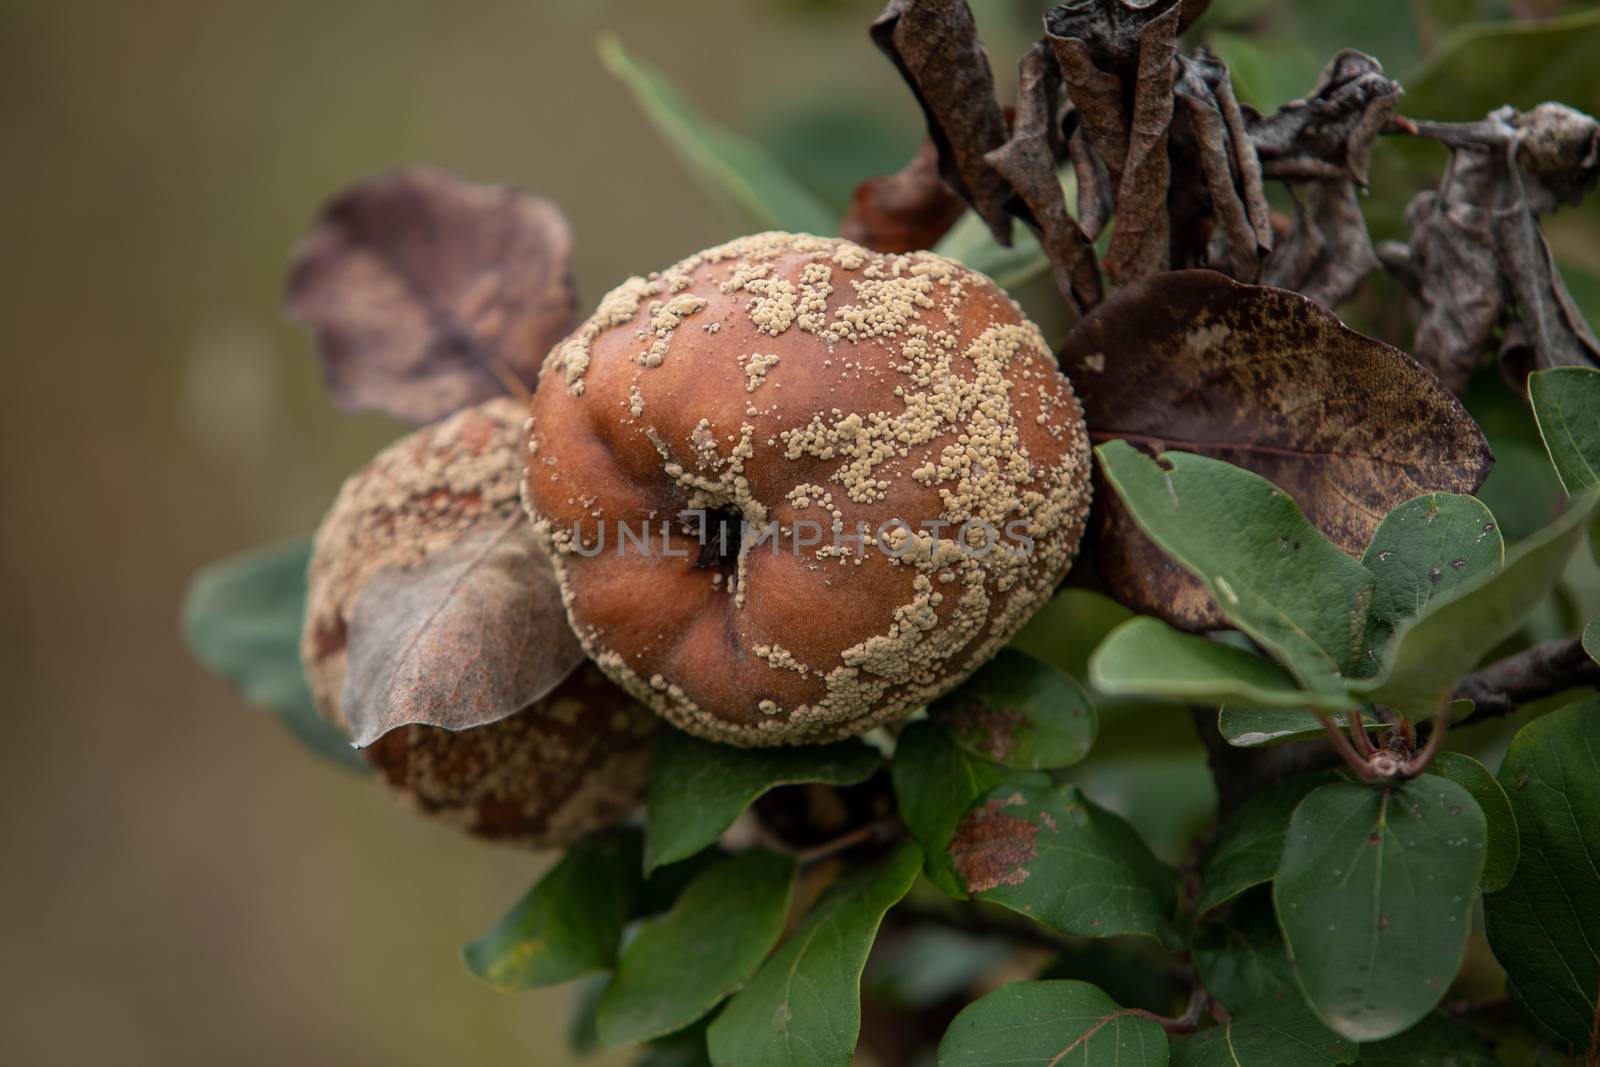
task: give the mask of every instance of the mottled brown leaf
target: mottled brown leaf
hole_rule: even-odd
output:
[[[1423,307],[1414,344],[1419,359],[1459,393],[1498,333],[1510,376],[1520,383],[1529,371],[1564,365],[1600,365],[1600,344],[1571,299],[1540,229],[1537,215],[1579,200],[1600,174],[1600,123],[1560,104],[1543,104],[1527,113],[1504,107],[1480,122],[1460,124],[1418,123],[1418,132],[1448,145],[1453,155],[1439,190],[1420,193],[1407,208],[1410,243],[1386,242],[1379,252],[1384,264],[1405,283]]]
[[[878,252],[899,253],[930,248],[946,233],[967,208],[939,175],[937,147],[927,141],[909,163],[895,174],[869,178],[859,184],[854,192],[851,205],[840,225],[840,236]]]
[[[508,186],[480,186],[438,169],[410,166],[356,183],[331,199],[295,251],[284,296],[287,313],[313,330],[333,400],[343,410],[374,410],[414,423],[432,422],[516,387],[531,388],[547,350],[571,328],[577,297],[570,273],[571,233],[562,213],[550,202]]]
[[[1010,139],[1003,146],[985,154],[984,160],[1010,183],[1019,203],[1013,210],[1035,234],[1050,261],[1061,293],[1070,295],[1081,312],[1099,302],[1103,290],[1090,239],[1067,211],[1064,193],[1056,172],[1056,157],[1051,143],[1061,76],[1048,50],[1041,42],[1028,51],[1019,65],[1018,102]]]
[[[1008,134],[1005,116],[996,96],[992,70],[977,34],[976,24],[965,0],[892,0],[871,27],[873,41],[895,64],[915,94],[925,114],[929,136],[938,150],[940,172],[946,182],[979,214],[1002,245],[1011,244],[1010,217],[1005,208],[1011,192],[1004,178],[988,166],[983,156],[1005,142]]]
[[[1255,471],[1286,490],[1325,534],[1354,557],[1362,552],[1385,513],[1424,491],[1473,492],[1487,474],[1493,459],[1481,432],[1456,399],[1405,353],[1348,329],[1324,307],[1288,290],[1240,284],[1209,270],[1160,274],[1116,294],[1080,322],[1066,342],[1061,359],[1082,400],[1093,441],[1123,438],[1154,454],[1168,448],[1211,456]],[[1096,493],[1097,566],[1108,587],[1125,603],[1191,630],[1223,625],[1204,588],[1148,541],[1109,491]]]
[[[355,745],[366,746],[400,725],[421,724],[459,730],[503,720],[546,696],[585,659],[582,650],[568,625],[553,570],[529,523],[520,514],[507,520],[479,524],[446,549],[413,567],[386,567],[376,572],[357,598],[348,625],[348,662],[342,704]]]

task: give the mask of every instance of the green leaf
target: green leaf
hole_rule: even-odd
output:
[[[1592,659],[1600,664],[1600,617],[1597,617],[1586,626],[1582,636],[1582,646]]]
[[[922,866],[920,849],[907,842],[872,869],[850,873],[829,889],[781,948],[760,969],[745,989],[736,995],[708,1029],[709,1058],[718,1067],[849,1067],[860,1031],[860,977],[884,914],[908,892]]]
[[[1562,100],[1593,114],[1600,109],[1600,88],[1593,77],[1592,60],[1600,46],[1600,12],[1590,11],[1547,20],[1482,22],[1460,28],[1441,41],[1428,62],[1406,80],[1406,114],[1432,119],[1469,121],[1482,118],[1487,112],[1506,103],[1528,109],[1545,100]]]
[[[1005,648],[952,692],[930,707],[930,717],[964,748],[978,756],[1011,767],[1026,770],[1057,768],[1074,764],[1088,754],[1098,731],[1098,716],[1087,694],[1070,676],[1020,650]]]
[[[645,1055],[633,1063],[632,1067],[712,1067],[706,1045],[706,1025],[698,1024],[685,1030],[649,1044]]]
[[[963,817],[973,803],[1004,782],[1016,780],[1048,785],[1048,778],[1039,774],[1012,771],[963,749],[930,721],[911,722],[898,738],[891,770],[897,805],[910,833],[924,848],[929,879],[954,898],[966,900],[967,894],[945,851]]]
[[[1326,538],[1306,518],[1292,499],[1259,475],[1216,459],[1180,452],[1162,453],[1167,470],[1125,441],[1112,440],[1096,448],[1104,474],[1145,533],[1172,558],[1204,581],[1223,616],[1274,654],[1308,690],[1337,696],[1345,691],[1342,673],[1351,675],[1366,651],[1363,639],[1375,584],[1370,573]]]
[[[1139,616],[1120,625],[1108,635],[1089,660],[1089,680],[1097,689],[1114,694],[1131,694],[1215,703],[1236,702],[1266,707],[1299,708],[1309,704],[1349,706],[1350,700],[1341,694],[1322,695],[1306,691],[1274,663],[1254,653],[1176,629],[1153,617]]]
[[[613,969],[630,899],[639,881],[639,842],[636,834],[613,833],[587,839],[570,847],[563,858],[484,936],[463,948],[464,961],[475,976],[501,990],[511,992],[563,983],[589,974]]]
[[[191,652],[207,668],[231,682],[245,701],[270,708],[299,740],[321,756],[350,768],[372,769],[340,731],[317,713],[299,652],[307,595],[306,573],[311,549],[309,542],[301,541],[242,554],[206,567],[192,578],[182,608],[182,631]]]
[[[1534,372],[1528,378],[1528,393],[1541,436],[1563,485],[1569,494],[1577,494],[1600,484],[1600,369],[1573,366]]]
[[[1471,1027],[1442,1013],[1434,1012],[1403,1034],[1383,1041],[1362,1045],[1360,1062],[1363,1067],[1499,1067],[1498,1062],[1487,1050]]]
[[[960,217],[956,223],[930,251],[955,260],[986,275],[1008,292],[1048,274],[1050,270],[1049,262],[1042,248],[1029,232],[1022,232],[1010,247],[999,245],[985,221],[974,212],[968,211]]]
[[[1430,715],[1455,681],[1516,630],[1526,616],[1539,605],[1560,575],[1600,497],[1600,489],[1570,501],[1568,510],[1539,532],[1516,545],[1507,553],[1505,566],[1496,573],[1484,575],[1463,585],[1451,599],[1432,602],[1421,616],[1399,628],[1391,661],[1384,672],[1353,687],[1373,703],[1382,703],[1420,718]]]
[[[947,850],[966,890],[980,899],[1010,908],[1062,933],[1093,937],[1133,934],[1151,936],[1172,949],[1183,943],[1173,919],[1176,901],[1176,873],[1159,861],[1127,822],[1087,800],[1077,788],[1007,782],[989,793],[982,804],[968,810]]]
[[[1264,1000],[1303,1000],[1286,947],[1268,901],[1263,899],[1258,907],[1253,894],[1249,901],[1236,902],[1224,919],[1209,922],[1202,926],[1193,939],[1194,958],[1197,971],[1208,992],[1231,1011],[1241,1011],[1254,1002]]]
[[[754,849],[710,866],[695,878],[669,913],[645,925],[623,953],[615,976],[599,1002],[598,1024],[601,1043],[607,1046],[638,1042],[674,1033],[697,1020],[745,983],[776,943],[787,917],[796,868],[793,859]]]
[[[1521,834],[1521,857],[1514,876],[1504,890],[1485,897],[1487,939],[1509,978],[1522,1012],[1579,1049],[1589,1048],[1600,979],[1600,737],[1600,697],[1590,697],[1531,722],[1516,733],[1500,770]]]
[[[938,1048],[938,1067],[1057,1067],[1067,1064],[1096,1067],[1162,1067],[1168,1063],[1168,1041],[1161,1026],[1130,1009],[1124,1009],[1093,985],[1077,981],[1037,981],[1011,983],[969,1004],[953,1019]]]
[[[1305,708],[1280,708],[1225,705],[1218,712],[1219,733],[1233,746],[1247,748],[1306,738],[1322,734],[1323,728],[1315,713]],[[1330,716],[1339,726],[1348,725],[1347,716],[1341,712],[1331,712]]]
[[[756,228],[786,230],[827,236],[837,231],[837,218],[820,200],[772,158],[758,143],[736,134],[706,119],[656,70],[630,57],[614,34],[602,34],[597,45],[602,64],[629,89],[650,122],[711,197],[728,203]]]
[[[840,786],[862,783],[878,768],[881,756],[867,744],[853,740],[830,745],[759,749],[744,749],[700,740],[678,731],[668,731],[653,749],[649,795],[649,822],[646,834],[645,872],[694,854],[713,843],[754,800],[776,786],[804,783],[821,783]]]
[[[1254,794],[1229,816],[1202,854],[1200,865],[1201,891],[1193,906],[1196,913],[1202,914],[1224,903],[1250,888],[1271,881],[1277,871],[1291,816],[1299,802],[1313,790],[1337,780],[1335,775],[1327,773],[1292,777],[1265,787]]]
[[[1298,998],[1276,1001],[1259,1001],[1234,1014],[1229,1021],[1172,1043],[1171,1067],[1329,1067],[1356,1062],[1361,1050],[1355,1042],[1344,1040],[1327,1028]]]
[[[1398,625],[1423,613],[1430,602],[1449,598],[1467,583],[1498,572],[1504,563],[1504,542],[1492,512],[1473,496],[1448,493],[1432,493],[1414,498],[1387,513],[1360,561],[1375,576],[1373,619],[1378,655],[1360,668],[1362,674],[1374,674]]]
[[[1219,731],[1231,745],[1245,748],[1321,736],[1324,730],[1315,713],[1308,709],[1283,709],[1224,706],[1218,713]],[[1465,718],[1473,709],[1472,701],[1463,699],[1450,702],[1452,722]],[[1342,712],[1330,712],[1330,716],[1337,725],[1348,726],[1348,715]],[[1369,713],[1362,721],[1369,731],[1381,724]]]
[[[1454,782],[1471,793],[1485,816],[1487,837],[1485,862],[1480,888],[1490,893],[1502,890],[1511,879],[1518,864],[1520,845],[1518,826],[1509,800],[1504,790],[1494,776],[1482,763],[1470,756],[1452,751],[1439,752],[1430,767],[1430,772]]]
[[[1485,819],[1470,793],[1456,784],[1430,774],[1391,789],[1339,781],[1309,794],[1295,811],[1274,885],[1275,908],[1302,988],[1316,1012],[1339,1034],[1361,1041],[1381,1040],[1410,1028],[1438,1004],[1458,971],[1471,923],[1472,907],[1484,864]]]

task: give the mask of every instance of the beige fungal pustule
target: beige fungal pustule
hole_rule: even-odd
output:
[[[993,654],[1046,598],[1069,567],[1082,535],[1089,502],[1089,449],[1080,406],[1036,327],[990,279],[934,254],[880,255],[843,240],[767,232],[704,251],[650,277],[630,279],[607,296],[591,318],[548,356],[532,405],[524,496],[536,527],[552,549],[570,620],[590,654],[614,680],[679,727],[703,737],[749,747],[841,739],[908,712],[950,688]]]
[[[363,751],[391,786],[421,809],[482,836],[539,847],[555,847],[624,818],[639,805],[647,778],[648,743],[659,722],[587,662],[543,700],[499,722],[458,731],[414,724],[390,731]],[[418,565],[476,528],[520,516],[519,489],[525,409],[519,401],[498,398],[395,442],[345,483],[317,533],[309,574],[309,599],[301,650],[319,712],[349,732],[340,702],[347,666],[347,629],[357,597],[379,567]]]

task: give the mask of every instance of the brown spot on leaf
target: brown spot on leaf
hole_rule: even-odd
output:
[[[993,798],[971,811],[964,817],[947,849],[955,869],[970,893],[976,894],[1003,885],[1017,885],[1026,881],[1030,874],[1024,867],[1036,857],[1036,839],[1040,828],[1028,819],[1008,812],[1006,808],[1024,802],[1019,794],[1010,798]]]
[[[992,706],[976,700],[963,700],[950,703],[942,716],[945,726],[966,744],[976,749],[994,761],[1003,763],[1008,760],[1014,747],[1015,731],[1026,723],[1026,717],[1017,709]]]

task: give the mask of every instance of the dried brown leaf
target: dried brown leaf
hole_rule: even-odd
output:
[[[1505,334],[1501,350],[1511,376],[1519,383],[1530,370],[1565,365],[1600,365],[1600,344],[1569,295],[1540,229],[1537,214],[1579,200],[1600,174],[1600,122],[1562,105],[1544,104],[1526,113],[1503,107],[1477,124],[1418,123],[1418,131],[1451,147],[1451,162],[1438,191],[1420,193],[1407,208],[1410,243],[1387,242],[1379,252],[1384,264],[1408,286],[1423,307],[1414,343],[1418,358],[1454,390],[1461,391],[1498,332]]]
[[[937,147],[927,141],[910,162],[897,173],[866,179],[855,188],[851,205],[840,226],[841,236],[878,252],[899,253],[930,248],[942,237],[966,210],[966,206],[939,175]]]
[[[1099,3],[1075,2],[1052,8],[1045,17],[1046,40],[1057,58],[1071,103],[1082,118],[1081,131],[1109,170],[1115,193],[1116,226],[1104,260],[1110,279],[1122,285],[1164,269],[1169,261],[1167,195],[1170,172],[1167,143],[1174,102],[1176,39],[1182,16],[1181,6],[1171,3],[1140,6],[1120,0]]]
[[[356,599],[347,629],[348,665],[341,703],[355,744],[364,747],[401,725],[423,724],[457,731],[503,720],[546,696],[585,660],[582,649],[569,627],[552,567],[526,519],[519,514],[507,520],[478,524],[450,546],[413,567],[386,567],[376,572]]]
[[[1208,224],[1215,220],[1202,264],[1245,281],[1254,281],[1259,271],[1260,258],[1271,245],[1270,222],[1258,165],[1238,105],[1234,99],[1226,66],[1210,57],[1190,57],[1179,54],[1176,91],[1210,199],[1201,209]]]
[[[940,172],[946,182],[981,216],[1001,244],[1011,244],[1010,217],[1005,206],[1012,193],[1004,178],[989,167],[983,156],[1003,144],[1008,135],[1005,117],[996,95],[992,71],[977,34],[975,22],[965,0],[892,0],[871,27],[873,41],[895,64],[915,94],[925,114],[929,136],[938,150]]]
[[[1053,268],[1060,292],[1070,295],[1081,312],[1099,302],[1102,290],[1091,242],[1067,210],[1063,189],[1057,175],[1052,138],[1060,81],[1059,71],[1042,42],[1028,51],[1019,65],[1018,103],[1009,141],[984,156],[985,161],[1008,181],[1020,203],[1012,209],[1036,235]]]
[[[1284,105],[1268,117],[1247,116],[1251,137],[1265,177],[1304,181],[1353,180],[1365,186],[1370,156],[1377,137],[1392,121],[1400,85],[1384,75],[1380,62],[1360,52],[1348,50],[1339,53],[1325,68],[1312,92],[1304,99]]]
[[[1080,229],[1091,241],[1097,238],[1109,220],[1114,204],[1114,198],[1106,171],[1096,158],[1086,136],[1075,134],[1068,141],[1067,149],[1077,184],[1077,222]],[[1081,118],[1070,106],[1063,124],[1069,123],[1075,129]]]
[[[1124,438],[1153,453],[1168,449],[1199,453],[1252,469],[1285,489],[1329,538],[1353,555],[1360,555],[1382,518],[1394,506],[1426,491],[1473,492],[1487,474],[1493,459],[1480,430],[1456,399],[1405,353],[1348,329],[1325,308],[1293,292],[1237,283],[1216,272],[1195,270],[1160,274],[1114,295],[1083,319],[1066,341],[1061,361],[1080,395],[1093,441]],[[1097,566],[1106,585],[1126,604],[1192,630],[1223,624],[1202,585],[1144,538],[1111,491],[1096,493]]]
[[[1263,283],[1293,290],[1333,309],[1354,294],[1364,279],[1381,265],[1372,244],[1351,180],[1342,179],[1305,183],[1304,201],[1296,194],[1296,218],[1289,236],[1279,244],[1263,269]]]
[[[296,250],[285,290],[286,311],[313,330],[331,394],[342,410],[376,410],[413,423],[428,423],[512,389],[531,389],[546,351],[571,328],[577,300],[570,272],[571,232],[561,212],[550,202],[508,186],[480,186],[438,169],[410,166],[359,182],[331,198]]]

